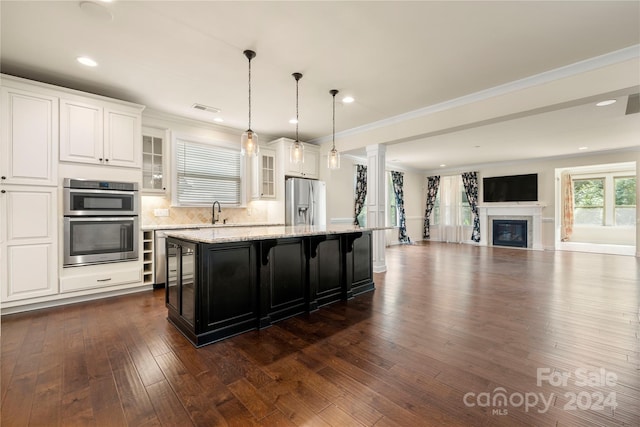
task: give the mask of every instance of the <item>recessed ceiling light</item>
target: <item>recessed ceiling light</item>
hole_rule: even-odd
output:
[[[354,102],[354,98],[350,96],[347,96],[342,99],[343,104],[344,103],[350,103]]]
[[[220,118],[221,117],[218,117],[214,118],[214,121],[220,123],[224,122],[224,119]]]
[[[299,123],[297,122],[299,121],[294,118],[290,119],[289,122],[290,124],[294,124]]]
[[[577,149],[583,151],[585,150],[587,150],[590,148],[586,146],[582,146]]]
[[[617,101],[614,99],[608,99],[610,100],[605,100],[597,103],[596,106],[600,107],[605,106],[607,106],[615,103]]]
[[[441,164],[438,166],[442,167],[446,167],[446,164]]]
[[[76,58],[78,62],[82,64],[83,65],[91,67],[95,67],[98,65],[96,61],[86,56],[81,56]]]

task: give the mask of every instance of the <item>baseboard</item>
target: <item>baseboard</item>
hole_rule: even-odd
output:
[[[629,245],[619,245],[599,244],[595,244],[575,242],[560,242],[557,246],[557,250],[583,252],[616,255],[634,256],[634,252],[637,258],[639,252],[636,247]]]
[[[1,312],[2,315],[12,314],[36,310],[55,307],[107,298],[146,291],[153,291],[153,286],[148,284],[147,284],[131,288],[108,292],[85,295],[59,299],[35,303],[21,305],[8,307],[2,307]]]

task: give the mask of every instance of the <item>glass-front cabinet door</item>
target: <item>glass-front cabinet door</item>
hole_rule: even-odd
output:
[[[268,199],[272,199],[276,198],[277,187],[276,180],[276,173],[277,166],[276,151],[268,148],[261,148],[259,155],[253,158],[252,168],[251,195],[253,200]]]
[[[180,312],[184,320],[186,320],[189,324],[194,325],[195,319],[195,315],[194,311],[195,305],[195,276],[195,247],[182,246],[181,266],[181,308]]]
[[[275,198],[275,152],[264,152],[261,157],[262,162],[261,169],[261,184],[262,188],[261,195],[262,198]]]
[[[172,310],[179,311],[179,285],[178,280],[179,274],[178,270],[179,266],[179,252],[182,250],[180,246],[171,242],[167,242],[167,261],[166,266],[167,270],[166,287],[166,303]]]
[[[146,192],[165,192],[167,187],[166,184],[167,180],[164,161],[165,157],[165,150],[164,143],[166,140],[166,131],[162,129],[150,128],[145,127],[142,131],[143,165],[143,174],[142,189]]]
[[[195,327],[195,292],[197,291],[196,282],[197,278],[196,267],[196,245],[182,242],[180,244],[167,238],[167,260],[166,301],[167,307],[177,315],[182,321],[186,321],[191,327]]]

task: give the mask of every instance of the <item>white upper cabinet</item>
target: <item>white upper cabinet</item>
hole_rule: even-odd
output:
[[[104,154],[105,162],[113,166],[141,167],[142,163],[141,159],[142,155],[141,122],[141,112],[130,112],[109,108],[105,108],[104,114],[105,122],[105,133]]]
[[[58,97],[39,93],[35,91],[20,89],[9,86],[3,86],[1,90],[1,109],[0,173],[3,184],[13,184],[53,186],[57,185],[58,118]],[[18,85],[27,88],[27,85]]]
[[[282,158],[282,162],[284,167],[284,176],[290,176],[317,179],[319,178],[319,166],[320,154],[319,147],[315,145],[304,143],[304,162],[297,164],[290,163],[289,152],[290,146],[294,141],[287,138],[281,138],[277,140],[269,143],[276,147],[279,154]]]
[[[320,154],[318,146],[307,144],[305,146],[304,158],[305,156],[304,162],[300,166],[300,172],[303,177],[316,179],[319,178],[319,166]]]
[[[257,156],[252,158],[252,199],[256,200],[261,199],[275,199],[277,194],[277,189],[276,176],[277,171],[276,166],[276,151],[268,148],[261,148],[260,152]]]
[[[142,187],[142,191],[150,193],[154,192],[159,193],[164,193],[167,189],[168,185],[167,166],[167,162],[165,141],[168,141],[168,130],[148,127],[142,127],[142,154],[143,158],[142,163],[143,176]]]
[[[99,164],[103,163],[103,111],[102,107],[94,104],[72,100],[62,99],[60,102],[61,111],[60,112],[60,138],[61,142],[60,149],[60,160],[88,163]]]
[[[142,164],[141,112],[142,108],[132,107],[90,99],[79,99],[75,97],[68,99],[60,99],[60,160],[65,161],[105,165],[140,168]]]

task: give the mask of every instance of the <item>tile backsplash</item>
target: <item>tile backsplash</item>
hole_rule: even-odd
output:
[[[162,196],[142,196],[141,198],[141,220],[143,226],[158,225],[191,224],[210,224],[212,217],[212,207],[172,207],[169,200]],[[283,209],[278,209],[278,202],[261,202],[250,202],[246,208],[234,208],[222,207],[222,211],[220,215],[220,223],[225,219],[227,223],[232,224],[247,223],[245,224],[284,223],[284,217],[280,218],[278,214]],[[154,211],[157,209],[167,209],[170,216],[155,216]]]

